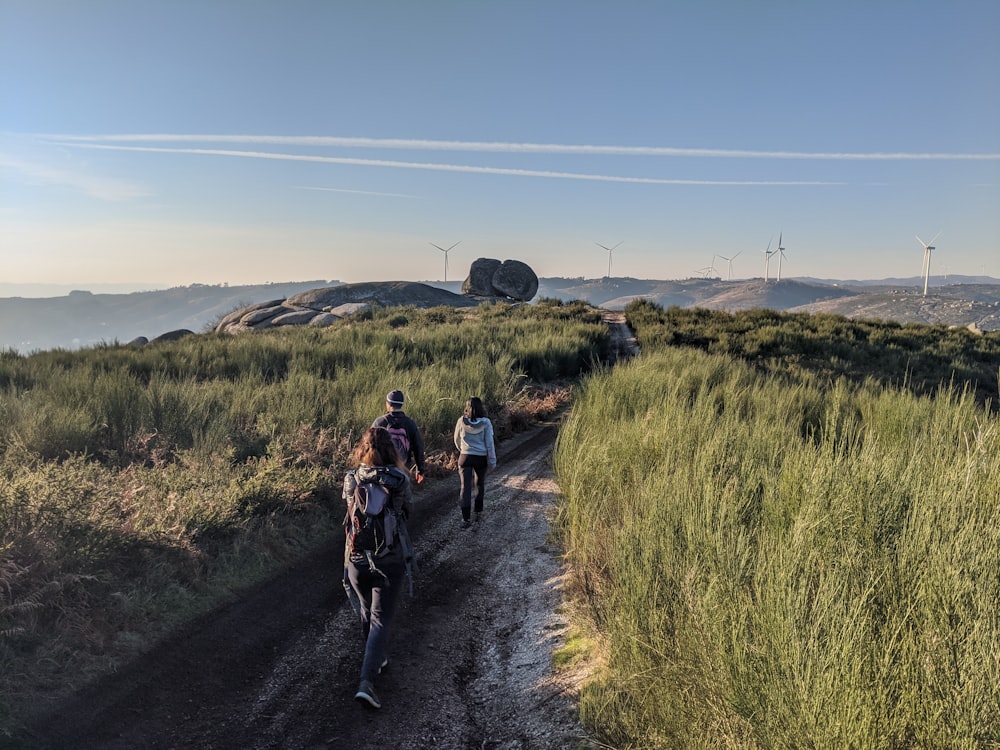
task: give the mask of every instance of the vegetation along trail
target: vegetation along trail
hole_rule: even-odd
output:
[[[578,721],[575,698],[580,677],[571,670],[552,671],[552,651],[562,643],[567,624],[559,613],[562,573],[557,549],[549,539],[549,520],[558,496],[551,460],[556,424],[542,424],[499,445],[499,468],[488,477],[484,519],[471,529],[460,529],[457,475],[418,487],[410,526],[420,565],[412,598],[405,593],[390,636],[389,663],[377,686],[384,705],[380,711],[366,710],[354,701],[363,646],[359,624],[340,584],[341,538],[228,607],[202,618],[137,662],[103,680],[33,726],[32,748],[197,748],[201,749],[416,748],[550,749],[592,747]],[[604,316],[612,332],[612,360],[630,354],[635,344],[621,314]]]

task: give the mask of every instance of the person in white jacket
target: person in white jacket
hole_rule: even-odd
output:
[[[485,488],[485,478],[488,470],[496,467],[497,461],[494,442],[493,425],[480,398],[472,397],[467,400],[463,416],[458,419],[454,432],[454,443],[460,454],[458,463],[461,482],[460,504],[462,517],[462,526],[467,529],[471,524],[471,512],[473,508],[472,492],[474,483],[476,489],[474,506],[476,522],[480,518],[483,508]]]

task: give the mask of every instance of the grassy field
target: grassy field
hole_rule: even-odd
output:
[[[626,366],[588,379],[559,438],[555,465],[565,499],[558,525],[574,573],[577,629],[602,667],[582,694],[583,719],[615,748],[1000,748],[1000,424],[984,383],[962,382],[948,389],[950,361],[918,378],[884,366],[893,356],[868,359],[859,333],[879,326],[754,312],[740,317],[702,311],[658,310],[642,305],[636,318],[643,356]],[[932,353],[916,348],[905,360],[926,362],[954,332],[917,329],[900,331],[932,346]],[[808,328],[835,324],[859,345],[857,358],[838,334],[802,333]],[[997,350],[998,336],[954,354],[970,361],[977,346]],[[795,339],[813,338],[811,355],[796,348]],[[763,357],[760,341],[785,342]],[[771,321],[771,331],[751,322],[763,315]],[[727,353],[707,353],[725,339]],[[752,345],[740,345],[735,329]]]
[[[598,310],[547,301],[531,306],[484,305],[475,310],[391,308],[325,330],[291,329],[235,337],[206,335],[135,349],[121,346],[0,356],[0,740],[35,697],[61,694],[141,653],[178,624],[224,601],[329,538],[340,522],[339,487],[348,451],[383,406],[384,393],[400,386],[427,439],[432,473],[453,471],[451,429],[468,395],[484,397],[501,437],[574,400],[571,416],[560,431],[554,463],[564,496],[556,526],[571,567],[570,600],[576,635],[558,662],[587,657],[599,666],[581,696],[581,714],[592,732],[613,748],[1000,748],[1000,427],[997,408],[1000,334],[755,310],[733,315],[635,303],[626,310],[644,353],[611,371],[596,366],[610,343]]]
[[[567,383],[592,367],[609,343],[599,313],[584,305],[545,304],[531,306],[485,305],[475,310],[391,308],[326,329],[282,329],[242,336],[204,335],[138,348],[111,346],[82,350],[0,355],[0,739],[38,697],[62,694],[140,654],[177,625],[219,604],[330,537],[343,519],[340,492],[346,458],[360,434],[384,409],[385,393],[397,387],[406,391],[406,411],[417,419],[427,440],[431,472],[453,471],[452,429],[469,395],[483,397],[501,438],[560,407],[568,397]]]

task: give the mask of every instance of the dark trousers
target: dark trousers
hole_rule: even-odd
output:
[[[373,681],[386,657],[386,646],[388,632],[402,588],[402,583],[405,573],[405,566],[401,557],[391,556],[376,560],[378,571],[371,570],[367,564],[348,563],[348,574],[351,585],[360,600],[360,614],[366,642],[360,680]]]
[[[469,520],[471,515],[473,486],[475,486],[475,511],[480,513],[483,509],[483,504],[485,488],[485,481],[488,465],[487,456],[467,454],[460,454],[458,463],[461,480],[461,512],[464,520]]]

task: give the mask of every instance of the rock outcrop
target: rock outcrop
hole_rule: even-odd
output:
[[[402,281],[358,283],[316,288],[295,293],[288,297],[251,304],[227,314],[215,325],[214,330],[231,334],[287,326],[327,327],[342,319],[373,307],[409,306],[423,308],[442,306],[473,307],[486,300],[528,302],[535,296],[539,287],[538,277],[527,264],[514,260],[501,261],[488,258],[480,258],[473,262],[460,294],[423,283]],[[192,333],[187,330],[177,330],[158,337],[152,341],[172,340]],[[143,336],[130,341],[131,346],[142,346],[148,342]]]
[[[293,295],[287,298],[249,305],[225,316],[214,329],[219,332],[236,333],[282,326],[303,325],[323,327],[375,305],[386,307],[404,305],[426,308],[444,305],[463,307],[475,306],[478,302],[468,297],[421,283],[396,281],[392,282],[366,282],[313,289]]]
[[[538,290],[539,283],[537,275],[527,264],[516,260],[501,261],[488,258],[479,258],[472,263],[469,274],[462,286],[463,294],[480,297],[504,298],[527,302],[533,298]]]
[[[152,339],[149,343],[164,342],[176,341],[187,336],[194,335],[194,332],[188,329],[178,329],[164,333]]]

